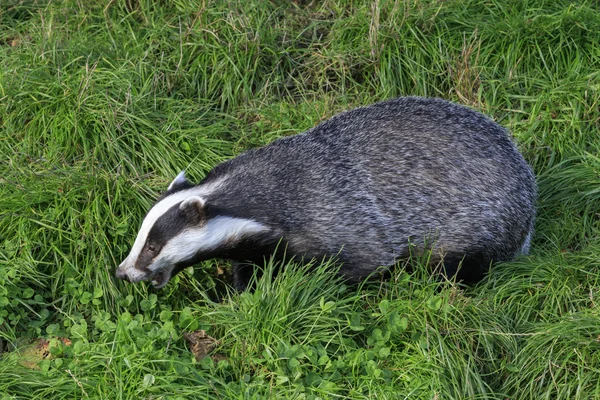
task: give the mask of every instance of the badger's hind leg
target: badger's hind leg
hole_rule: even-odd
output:
[[[473,252],[468,254],[448,253],[443,258],[443,272],[448,279],[455,280],[467,284],[473,284],[480,281],[489,271],[492,261],[491,257],[482,252]]]

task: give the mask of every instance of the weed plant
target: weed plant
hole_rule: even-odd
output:
[[[243,0],[207,2],[203,0],[150,1],[0,0],[0,353],[0,398],[5,399],[267,399],[600,399],[600,7],[596,1],[532,0],[528,1],[334,0],[315,1]],[[276,266],[267,259],[250,292],[236,293],[228,287],[227,265],[217,259],[182,272],[161,291],[116,280],[113,272],[128,251],[146,210],[182,168],[197,182],[216,164],[241,152],[305,130],[343,110],[400,95],[437,96],[465,104],[486,113],[511,130],[517,144],[535,170],[539,184],[538,217],[531,255],[495,266],[481,284],[471,287],[439,280],[420,258],[402,261],[387,280],[377,279],[350,287],[334,276],[335,265],[326,260],[307,267],[291,264],[275,275]],[[210,356],[196,361],[182,334],[200,330],[217,340]],[[39,337],[48,340],[48,346],[37,346]]]

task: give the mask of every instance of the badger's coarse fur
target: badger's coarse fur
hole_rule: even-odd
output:
[[[536,183],[533,173],[502,127],[476,111],[439,99],[403,97],[342,113],[304,133],[280,139],[264,147],[248,151],[214,168],[199,185],[191,185],[181,173],[146,216],[130,254],[117,269],[117,277],[131,281],[150,280],[157,288],[165,285],[171,277],[182,269],[206,259],[218,257],[240,262],[234,269],[234,286],[244,288],[252,272],[251,263],[262,263],[280,246],[275,256],[308,260],[334,256],[341,263],[340,272],[352,282],[368,276],[380,266],[393,266],[397,260],[408,256],[410,248],[431,249],[433,257],[443,261],[446,273],[452,277],[460,267],[458,278],[470,282],[480,279],[492,261],[510,260],[519,254],[528,252],[535,218]]]

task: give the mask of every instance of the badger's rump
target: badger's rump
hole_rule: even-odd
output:
[[[358,279],[370,274],[380,265],[388,266],[409,253],[409,244],[422,249],[430,248],[434,254],[444,259],[451,274],[462,261],[464,279],[477,278],[491,261],[509,260],[528,245],[535,217],[536,184],[533,173],[510,139],[508,132],[490,119],[468,108],[437,99],[405,97],[342,113],[302,134],[281,139],[267,146],[247,152],[215,168],[204,181],[226,176],[226,183],[208,199],[230,214],[255,220],[272,227],[287,243],[287,253],[313,257],[336,255],[343,263],[342,272],[352,278]]]

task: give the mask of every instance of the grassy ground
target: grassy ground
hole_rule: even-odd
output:
[[[202,0],[138,0],[89,1],[0,0],[0,334],[3,353],[0,363],[1,399],[53,399],[316,398],[391,399],[600,399],[600,9],[596,1],[531,0],[527,1],[476,0],[324,1],[305,2],[249,0],[210,2]],[[212,166],[244,150],[308,128],[342,110],[403,94],[449,98],[487,113],[509,129],[539,178],[539,219],[530,257],[497,266],[479,286],[465,289],[433,281],[418,260],[412,260],[414,273],[398,271],[390,281],[349,288],[334,279],[328,264],[307,275],[299,267],[272,279],[260,279],[255,292],[225,294],[220,302],[213,302],[215,291],[224,286],[223,264],[213,261],[177,277],[162,291],[116,281],[113,271],[127,253],[146,209],[182,168],[197,182]],[[196,362],[182,334],[201,329],[218,341],[212,356]],[[31,347],[32,340],[48,338],[48,346]]]

